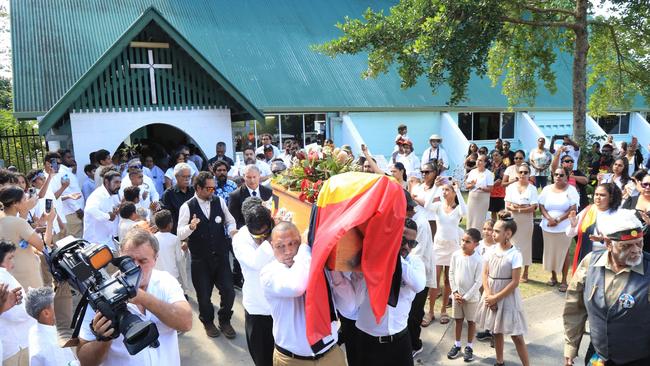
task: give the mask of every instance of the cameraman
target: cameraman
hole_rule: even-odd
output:
[[[123,366],[128,365],[141,366],[154,365],[158,366],[169,365],[180,365],[180,359],[177,332],[188,332],[192,326],[192,310],[185,298],[181,287],[177,280],[166,272],[154,269],[158,255],[159,246],[156,238],[146,230],[134,227],[127,235],[122,245],[121,254],[132,257],[135,263],[140,266],[142,271],[140,285],[137,296],[131,299],[127,309],[143,320],[150,320],[157,326],[159,334],[159,347],[148,347],[131,357],[123,344],[123,335],[114,339],[105,341],[96,340],[111,336],[116,330],[112,328],[110,320],[88,308],[84,318],[79,338],[78,355],[81,365],[108,365]]]

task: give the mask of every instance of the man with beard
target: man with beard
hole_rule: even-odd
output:
[[[174,168],[174,175],[176,178],[176,184],[165,191],[162,196],[161,199],[162,208],[171,211],[173,219],[173,226],[172,233],[177,233],[177,227],[179,216],[179,212],[180,208],[183,204],[194,196],[195,192],[194,188],[190,184],[192,173],[190,165],[183,163],[179,163]]]
[[[650,286],[650,254],[643,252],[643,225],[637,218],[634,210],[620,209],[614,219],[601,222],[600,229],[604,236],[607,249],[590,253],[583,259],[574,275],[567,291],[564,311],[565,345],[564,353],[566,365],[573,365],[573,360],[577,355],[587,319],[590,326],[590,344],[585,357],[585,365],[638,366],[650,364],[650,334],[647,330],[650,319],[650,303],[648,299],[648,290]]]
[[[228,205],[229,201],[229,194],[237,189],[237,185],[232,181],[228,179],[229,166],[227,162],[223,160],[218,160],[213,163],[212,167],[212,171],[216,180],[216,184],[215,195],[223,199]]]
[[[117,193],[119,192],[121,184],[121,176],[119,172],[112,170],[107,170],[103,177],[103,184],[96,188],[88,198],[86,203],[83,227],[83,238],[92,243],[104,244],[108,246],[117,254],[117,249],[112,241],[117,232],[117,217],[119,210],[119,199]]]
[[[244,163],[236,165],[230,173],[229,176],[239,176],[244,177],[244,172],[245,168],[249,165],[255,165],[260,173],[260,177],[262,181],[267,179],[273,175],[268,164],[255,158],[256,156],[255,150],[251,147],[246,147],[243,152],[244,154]]]
[[[214,165],[216,161],[222,161],[226,162],[231,168],[235,163],[232,158],[226,156],[226,143],[221,141],[216,144],[216,155],[208,160],[208,169],[212,170],[214,169]]]

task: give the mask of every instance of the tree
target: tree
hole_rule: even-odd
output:
[[[635,97],[640,94],[650,101],[650,8],[646,0],[614,0],[607,2],[608,16],[593,16],[594,5],[587,0],[400,0],[387,15],[367,9],[362,20],[348,17],[336,26],[343,31],[342,37],[314,47],[318,51],[331,56],[368,52],[368,67],[362,77],[374,77],[387,72],[393,64],[397,64],[402,88],[414,86],[422,76],[426,76],[434,94],[441,84],[447,84],[451,87],[450,106],[466,100],[468,83],[472,74],[489,77],[495,86],[499,80],[511,106],[523,104],[533,105],[540,80],[551,93],[556,92],[555,73],[552,67],[561,52],[573,54],[573,125],[575,139],[584,140],[587,105],[587,90],[590,90],[589,110],[597,116],[611,109],[629,109]]]

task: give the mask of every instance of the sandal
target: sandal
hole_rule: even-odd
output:
[[[564,293],[567,291],[568,287],[568,285],[566,284],[560,284],[558,288],[558,291]]]
[[[421,326],[424,327],[426,327],[430,325],[435,319],[435,318],[434,314],[428,313],[426,313],[423,318],[421,322]]]
[[[548,280],[550,281],[546,282],[546,285],[553,287],[559,284],[558,283],[556,280]]]
[[[451,321],[450,320],[449,316],[445,313],[443,314],[441,314],[440,320],[440,324],[447,324]]]

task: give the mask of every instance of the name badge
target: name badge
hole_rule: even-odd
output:
[[[635,300],[633,296],[629,294],[625,293],[621,294],[618,300],[621,305],[624,309],[628,309],[632,308],[635,304]]]
[[[215,219],[215,222],[218,224],[222,222],[222,220],[221,216],[217,216]]]

